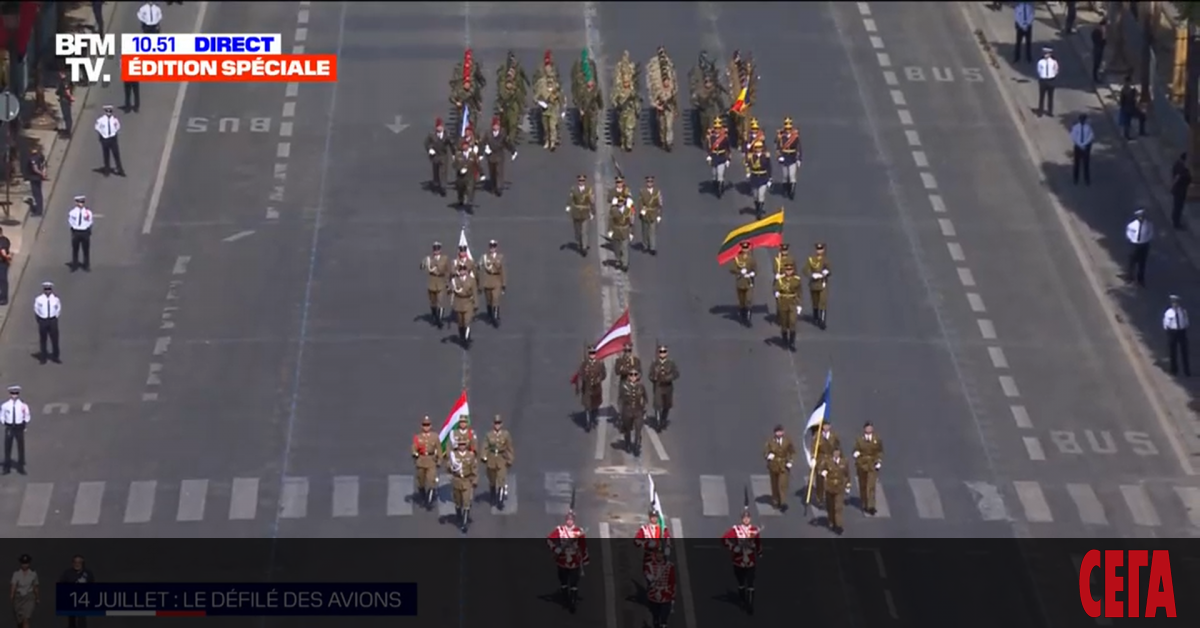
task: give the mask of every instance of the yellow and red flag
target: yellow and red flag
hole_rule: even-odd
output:
[[[743,87],[740,91],[738,96],[731,108],[731,112],[736,113],[741,113],[745,108],[748,88]]]

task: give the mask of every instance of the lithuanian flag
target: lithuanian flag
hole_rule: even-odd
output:
[[[731,107],[731,112],[736,113],[741,113],[745,107],[748,89],[744,87],[740,90],[738,97]]]
[[[735,258],[743,242],[748,242],[752,248],[765,247],[778,247],[782,242],[782,234],[784,223],[784,212],[782,209],[777,213],[734,230],[727,235],[719,251],[717,260],[722,266]]]

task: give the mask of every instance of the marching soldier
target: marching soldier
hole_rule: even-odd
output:
[[[477,179],[479,172],[479,160],[475,153],[473,144],[469,141],[464,140],[461,144],[461,152],[454,157],[453,166],[456,176],[456,182],[457,204],[464,209],[473,206]]]
[[[762,552],[761,530],[752,523],[749,506],[749,494],[743,511],[740,524],[732,526],[722,537],[726,548],[730,551],[738,590],[739,600],[749,615],[753,613],[757,561]]]
[[[498,242],[494,239],[489,241],[489,251],[484,255],[482,264],[483,268],[482,285],[487,305],[487,312],[490,320],[495,328],[500,326],[500,312],[499,308],[501,297],[506,293],[506,272],[503,255],[498,252]]]
[[[477,439],[470,425],[470,419],[469,415],[462,415],[458,423],[449,435],[449,441],[451,449],[457,448],[459,443],[465,443],[470,451],[477,452]]]
[[[712,185],[717,197],[721,197],[726,186],[725,174],[729,163],[729,153],[731,145],[727,130],[721,118],[717,117],[713,121],[712,126],[707,137],[707,154],[706,159],[712,170]]]
[[[561,116],[562,98],[558,74],[551,57],[550,50],[545,53],[543,68],[535,80],[534,89],[534,96],[541,110],[542,130],[544,143],[542,147],[553,152],[559,146],[559,120]]]
[[[470,327],[476,308],[476,283],[466,266],[460,266],[457,275],[451,279],[449,291],[453,296],[453,307],[457,320],[459,341],[464,348],[469,348],[471,342],[470,337]]]
[[[774,435],[765,443],[764,454],[770,479],[772,506],[781,511],[786,511],[787,507],[785,501],[788,495],[789,474],[792,467],[796,451],[791,439],[785,435],[782,425],[776,425],[774,431]]]
[[[598,144],[601,113],[605,105],[597,82],[597,71],[595,63],[589,56],[588,50],[584,49],[572,72],[572,87],[575,104],[579,111],[580,129],[580,143],[592,150],[597,150]]]
[[[798,130],[794,128],[792,118],[788,117],[784,121],[783,128],[778,131],[776,141],[783,178],[784,191],[790,200],[795,200],[795,195],[798,169],[802,159],[801,146]]]
[[[735,286],[737,294],[739,316],[745,326],[749,327],[751,323],[752,296],[757,268],[757,263],[753,256],[749,242],[741,242],[739,254],[734,258],[730,271],[735,277]]]
[[[432,423],[430,417],[426,416],[421,421],[421,431],[414,435],[412,445],[412,454],[415,466],[419,501],[428,509],[432,509],[437,500],[437,470],[441,463],[442,451],[438,435],[432,432]]]
[[[635,546],[643,550],[643,573],[648,586],[652,580],[652,574],[650,568],[654,560],[659,557],[664,557],[670,554],[670,542],[671,534],[669,528],[659,526],[656,522],[659,512],[651,505],[648,515],[649,519],[647,523],[641,525],[636,533],[634,542]]]
[[[676,594],[677,575],[675,565],[662,554],[655,552],[645,566],[645,573],[647,580],[646,598],[649,603],[652,619],[652,628],[667,628]]]
[[[649,369],[649,378],[653,386],[654,395],[653,399],[655,414],[655,425],[660,432],[666,429],[670,411],[673,407],[673,395],[675,382],[679,377],[679,371],[673,360],[669,358],[666,345],[659,345],[657,352],[657,359]]]
[[[497,69],[497,78],[505,77],[512,80],[520,88],[523,96],[525,88],[529,87],[530,82],[517,56],[514,51],[510,50],[507,55],[504,65]]]
[[[585,429],[588,431],[597,424],[602,395],[602,386],[607,377],[607,369],[604,362],[596,359],[596,349],[593,345],[587,348],[587,354],[577,371],[575,381],[576,393],[580,395],[585,415]]]
[[[581,174],[577,178],[577,186],[569,193],[569,202],[565,210],[571,217],[576,246],[582,256],[587,256],[589,248],[584,238],[584,228],[588,220],[595,218],[595,202],[592,189],[587,186],[586,176]]]
[[[795,264],[795,260],[790,252],[790,244],[785,242],[780,245],[778,254],[774,257],[774,267],[776,280],[782,279],[784,266],[789,263]]]
[[[659,46],[654,57],[647,63],[646,76],[649,96],[656,111],[658,137],[665,151],[671,152],[673,145],[673,129],[678,110],[675,68],[664,47]]]
[[[445,170],[453,152],[451,139],[446,132],[441,118],[436,118],[435,123],[435,130],[425,138],[425,148],[428,154],[432,170],[430,187],[442,196],[446,196]]]
[[[814,255],[808,257],[805,265],[804,274],[810,278],[809,287],[813,310],[813,320],[822,330],[826,330],[827,284],[831,270],[825,256],[826,246],[822,243],[816,243]]]
[[[838,535],[843,533],[843,522],[844,500],[851,490],[849,466],[843,458],[840,450],[833,450],[832,455],[823,459],[819,464],[818,475],[823,479],[825,507],[828,525],[831,531]]]
[[[629,58],[629,52],[625,50],[621,60],[616,64],[612,105],[618,113],[618,120],[620,127],[621,148],[627,152],[632,151],[642,103],[641,95],[637,92],[635,79],[636,73],[636,67]]]
[[[547,537],[549,547],[553,553],[557,567],[560,590],[564,603],[573,614],[578,600],[578,589],[584,568],[590,561],[585,531],[576,525],[574,512],[570,509],[565,518],[564,524],[556,527]]]
[[[623,379],[633,372],[641,373],[642,369],[640,358],[633,354],[633,350],[632,343],[624,345],[622,353],[616,360],[614,366],[614,371],[618,377]]]
[[[795,265],[791,262],[786,262],[783,268],[783,276],[776,281],[777,318],[780,325],[782,344],[794,352],[796,348],[796,321],[801,311],[800,299],[801,281],[795,274]]]
[[[692,102],[700,117],[700,129],[707,129],[714,125],[716,121],[722,116],[725,109],[722,102],[723,91],[711,76],[705,76],[692,94]]]
[[[504,176],[505,154],[512,154],[515,158],[515,150],[510,137],[503,132],[499,116],[495,116],[492,121],[492,132],[484,138],[483,145],[484,156],[487,162],[488,176],[491,180],[493,193],[498,197],[502,196],[504,185]]]
[[[506,76],[498,86],[496,109],[501,118],[503,132],[510,140],[513,147],[514,159],[517,152],[515,146],[523,140],[521,129],[522,118],[525,114],[526,108],[525,92],[523,86],[519,86],[514,71],[510,70],[513,75]]]
[[[472,278],[476,278],[476,264],[470,256],[467,245],[460,244],[458,247],[458,254],[454,261],[453,271],[453,275],[457,275],[461,270],[465,269]]]
[[[663,202],[661,190],[655,187],[655,178],[649,175],[645,178],[646,186],[641,192],[639,217],[642,225],[642,248],[655,256],[657,255],[656,242],[656,235],[657,225],[662,219]]]
[[[615,257],[616,267],[628,273],[629,265],[629,258],[628,253],[629,245],[632,235],[634,203],[631,195],[626,188],[623,177],[617,177],[615,181],[615,188],[610,197],[610,208],[608,237],[611,243]]]
[[[642,436],[647,398],[647,392],[639,371],[630,371],[625,379],[620,395],[622,426],[625,449],[636,457],[640,457]]]
[[[444,322],[444,310],[442,304],[442,298],[448,287],[448,280],[451,275],[450,262],[448,258],[442,254],[442,244],[434,241],[431,254],[425,257],[421,265],[421,270],[428,274],[427,288],[430,310],[430,315],[439,329],[443,328]]]
[[[771,178],[771,165],[769,155],[764,150],[764,145],[762,141],[755,141],[752,146],[753,152],[747,156],[745,161],[751,188],[753,192],[755,216],[760,219],[763,217],[764,207]]]
[[[841,452],[841,444],[839,435],[834,431],[830,422],[826,420],[821,422],[819,431],[814,437],[814,447],[816,462],[819,465],[834,452]],[[824,494],[824,486],[823,477],[818,475],[815,479],[814,491],[819,500]]]
[[[743,152],[747,155],[751,153],[756,142],[763,142],[765,146],[765,134],[756,118],[750,118],[749,129],[747,137],[743,147]]]
[[[474,490],[478,483],[478,465],[475,452],[469,449],[466,442],[456,442],[456,448],[447,456],[446,465],[451,477],[453,498],[461,532],[466,533],[471,520],[470,511],[474,495]]]
[[[482,88],[486,87],[486,80],[483,74],[482,67],[474,60],[472,50],[468,49],[464,52],[464,60],[456,66],[449,83],[451,90],[449,100],[455,107],[457,120],[461,120],[463,116],[463,107],[467,107],[468,127],[475,127],[478,115],[482,107]]]
[[[883,443],[874,432],[874,428],[872,422],[866,422],[863,429],[863,433],[856,441],[854,450],[852,455],[855,460],[860,494],[860,504],[864,512],[870,515],[876,515],[875,501],[876,485],[884,451]]]
[[[515,454],[511,436],[503,426],[503,422],[500,416],[496,415],[493,425],[493,429],[487,436],[482,458],[485,465],[491,493],[492,504],[498,509],[503,509],[508,490],[507,480],[508,470],[513,465]]]
[[[543,63],[535,76],[535,81],[540,78],[545,77],[556,83],[559,82],[559,73],[552,56],[552,51],[548,49],[544,52]]]

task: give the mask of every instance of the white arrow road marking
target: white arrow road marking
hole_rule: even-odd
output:
[[[409,127],[411,125],[403,123],[401,115],[396,115],[394,124],[390,124],[384,125],[394,133],[398,134]]]
[[[254,234],[256,232],[253,230],[248,230],[239,232],[227,237],[222,240],[224,242],[234,242]]]

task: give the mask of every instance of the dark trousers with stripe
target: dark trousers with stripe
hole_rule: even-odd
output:
[[[4,458],[4,471],[7,472],[12,468],[12,450],[15,442],[17,451],[17,461],[16,465],[19,470],[24,468],[26,463],[25,456],[25,430],[27,423],[5,425],[4,447],[5,451]]]
[[[37,318],[40,353],[42,357],[48,356],[56,360],[59,356],[59,330],[57,317],[50,318]],[[48,340],[52,350],[48,355],[47,350]]]

